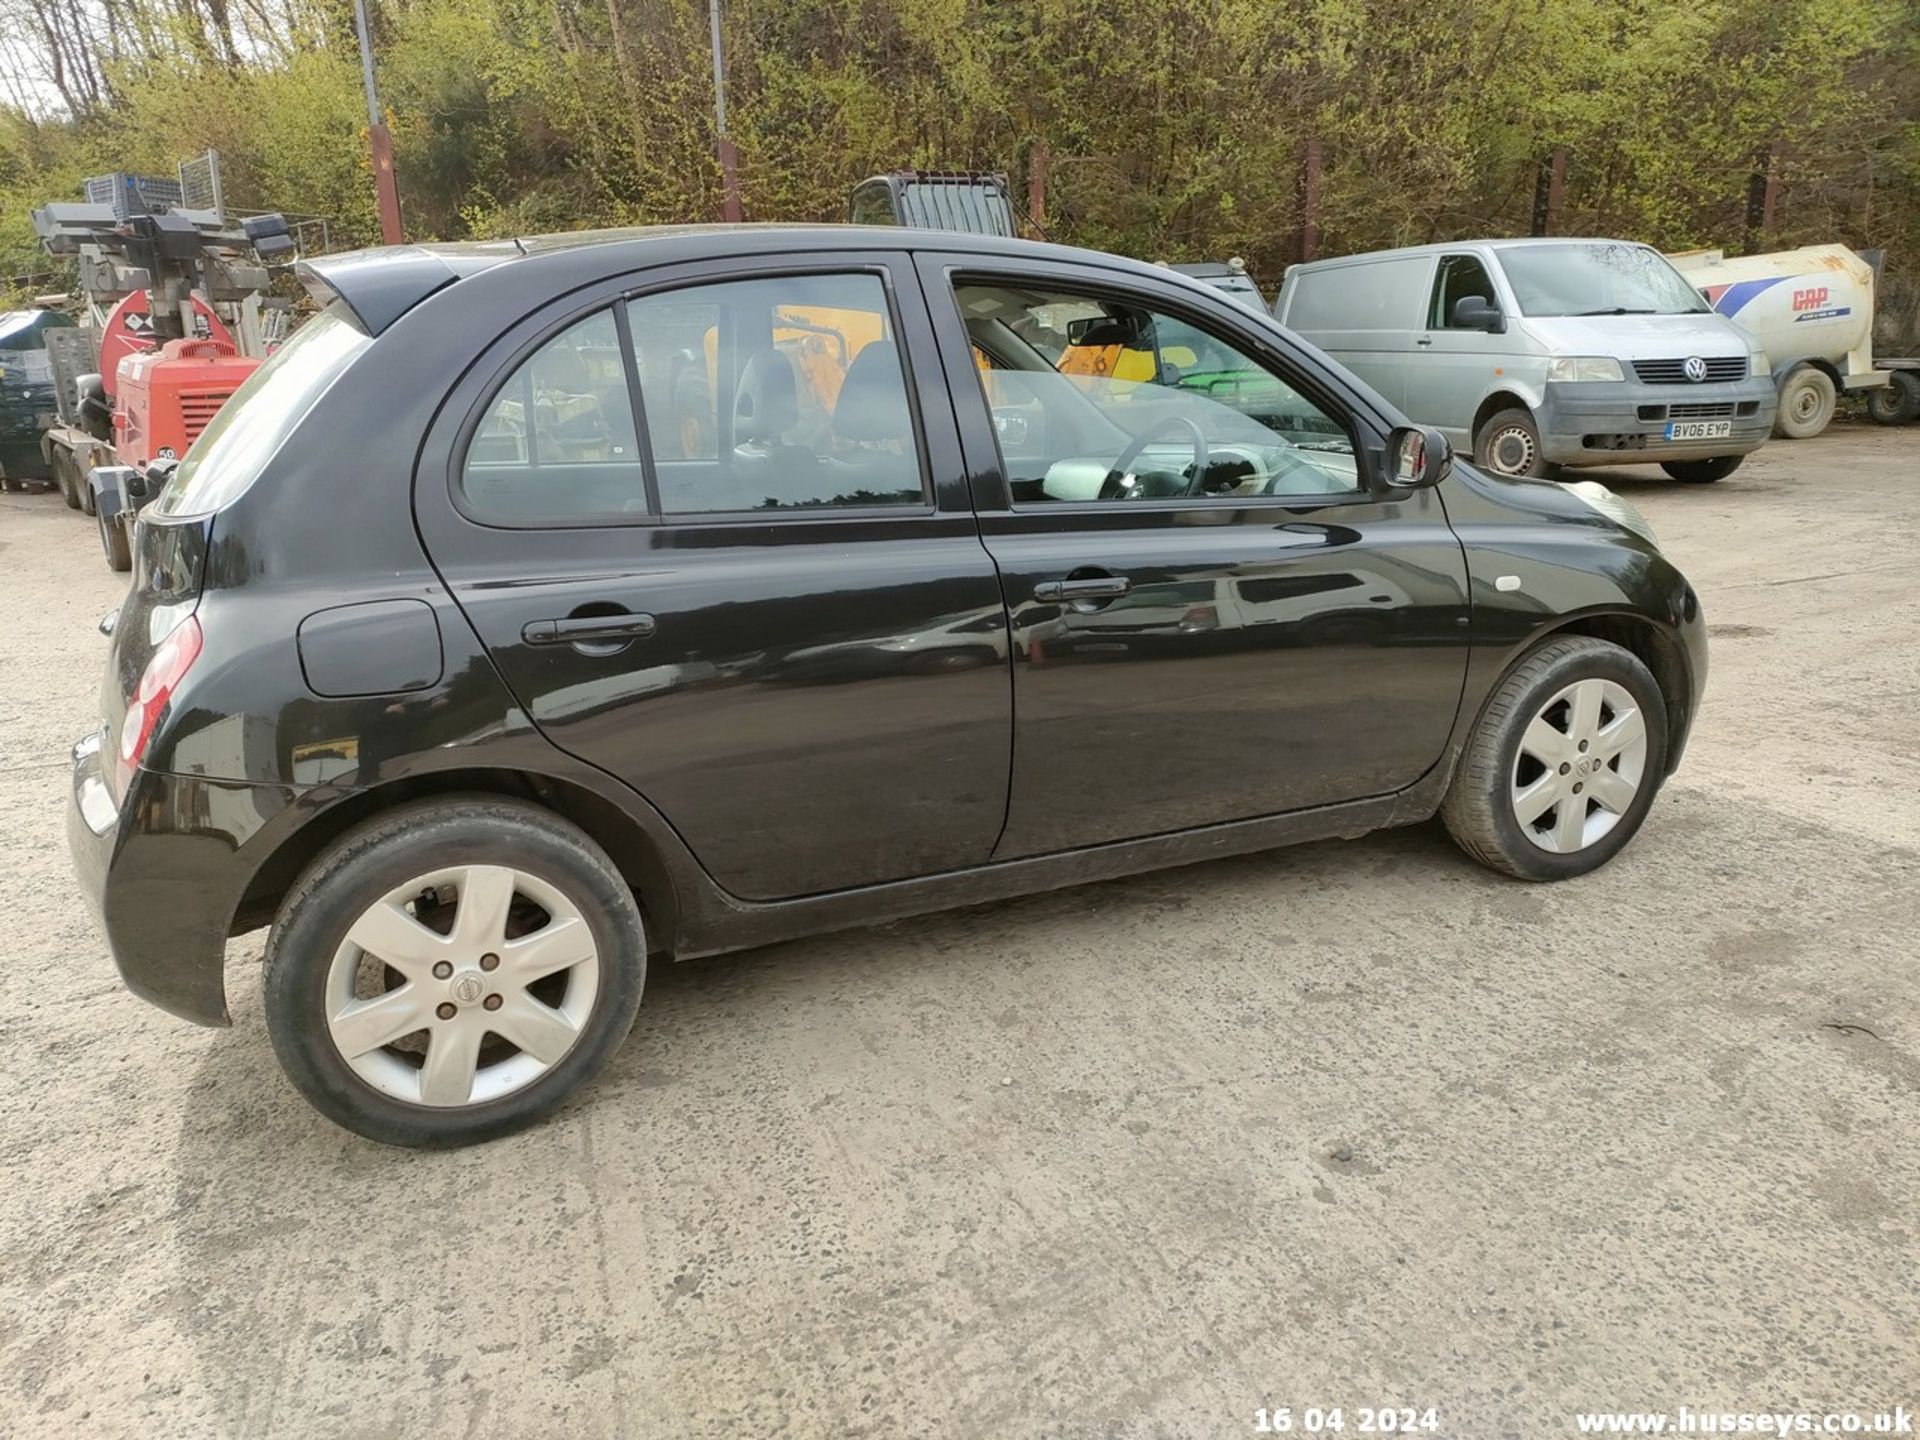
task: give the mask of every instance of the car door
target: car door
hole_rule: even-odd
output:
[[[1376,481],[1388,421],[1345,387],[1337,369],[1293,347],[1281,331],[1239,319],[1231,303],[1133,273],[1082,265],[926,254],[919,261],[954,398],[983,536],[1001,575],[1013,625],[1015,738],[1009,819],[996,858],[1043,853],[1386,794],[1413,782],[1440,758],[1461,694],[1469,643],[1464,557],[1435,492],[1389,492]],[[1090,349],[1123,357],[1104,371],[1081,363]]]
[[[1503,305],[1484,260],[1469,252],[1441,255],[1433,279],[1420,332],[1414,343],[1403,408],[1414,421],[1439,427],[1458,448],[1471,449],[1473,421],[1482,399],[1489,393],[1495,371],[1510,343],[1504,335],[1454,323],[1453,310],[1459,300],[1475,295],[1511,311]]]
[[[432,558],[532,723],[556,746],[624,780],[666,817],[717,881],[737,896],[765,899],[824,892],[984,862],[1005,817],[1011,726],[1005,613],[994,569],[977,533],[952,417],[916,279],[903,256],[833,253],[709,262],[618,277],[559,301],[509,329],[450,396],[417,470],[416,511]]]

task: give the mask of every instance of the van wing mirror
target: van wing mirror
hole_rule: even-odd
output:
[[[1505,328],[1504,317],[1499,308],[1485,297],[1477,295],[1466,295],[1455,301],[1451,316],[1452,327],[1459,329],[1477,329],[1492,334],[1502,334]]]
[[[1450,474],[1453,456],[1451,444],[1439,430],[1429,426],[1401,426],[1390,431],[1386,448],[1388,485],[1402,489],[1422,489],[1437,486]]]

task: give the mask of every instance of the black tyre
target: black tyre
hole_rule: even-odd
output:
[[[1568,879],[1597,869],[1627,844],[1642,823],[1664,776],[1667,744],[1666,713],[1659,685],[1635,655],[1607,641],[1573,635],[1545,642],[1514,667],[1487,703],[1457,767],[1440,812],[1447,829],[1466,853],[1493,869],[1526,880]]]
[[[1700,460],[1662,462],[1661,467],[1672,479],[1692,483],[1710,483],[1724,478],[1739,468],[1745,456],[1726,456]]]
[[[1866,407],[1870,418],[1883,425],[1898,425],[1920,418],[1920,372],[1897,370],[1891,372],[1888,385],[1867,392]]]
[[[1780,382],[1774,433],[1778,437],[1799,439],[1816,437],[1827,428],[1835,413],[1837,394],[1833,379],[1823,371],[1811,365],[1797,365]]]
[[[284,1073],[321,1113],[348,1130],[386,1144],[422,1147],[455,1146],[503,1136],[543,1118],[605,1066],[632,1027],[645,983],[646,943],[634,895],[603,850],[578,829],[536,806],[477,795],[403,805],[344,835],[311,864],[283,903],[266,946],[265,1003],[269,1035]]]
[[[80,481],[70,455],[63,449],[57,448],[52,451],[50,467],[63,499],[69,508],[81,510]]]
[[[1551,469],[1541,455],[1541,444],[1537,424],[1528,411],[1516,407],[1495,413],[1481,427],[1475,436],[1475,460],[1482,468],[1497,474],[1509,476],[1542,477]]]
[[[84,513],[91,517],[97,515],[98,511],[97,501],[85,469],[75,461],[75,468],[77,473],[76,486],[80,501],[80,507]]]
[[[126,526],[117,514],[112,516],[96,511],[95,518],[104,555],[109,569],[119,573],[131,570],[130,542]]]

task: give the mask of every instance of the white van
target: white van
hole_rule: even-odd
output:
[[[1766,357],[1746,334],[1712,310],[1666,258],[1648,246],[1616,240],[1522,239],[1465,242],[1386,251],[1296,265],[1288,270],[1274,305],[1275,318],[1347,366],[1416,422],[1435,425],[1486,469],[1508,475],[1541,475],[1553,466],[1659,463],[1677,480],[1718,481],[1768,438],[1777,402]]]

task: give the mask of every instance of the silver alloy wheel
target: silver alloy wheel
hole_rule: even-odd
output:
[[[1598,842],[1615,827],[1634,802],[1644,777],[1648,746],[1645,719],[1629,692],[1614,680],[1595,677],[1577,681],[1556,692],[1537,712],[1524,731],[1510,779],[1510,798],[1516,820],[1531,842],[1549,852],[1570,854]]]
[[[510,866],[473,865],[434,871],[395,887],[356,919],[330,963],[325,990],[326,1022],[333,1045],[359,1077],[388,1096],[425,1106],[456,1107],[496,1100],[533,1082],[573,1050],[591,1014],[601,978],[597,943],[577,906],[553,884]]]
[[[1531,433],[1523,426],[1509,425],[1496,430],[1490,437],[1486,448],[1488,467],[1497,473],[1512,476],[1525,476],[1533,467],[1536,456],[1536,443]]]

